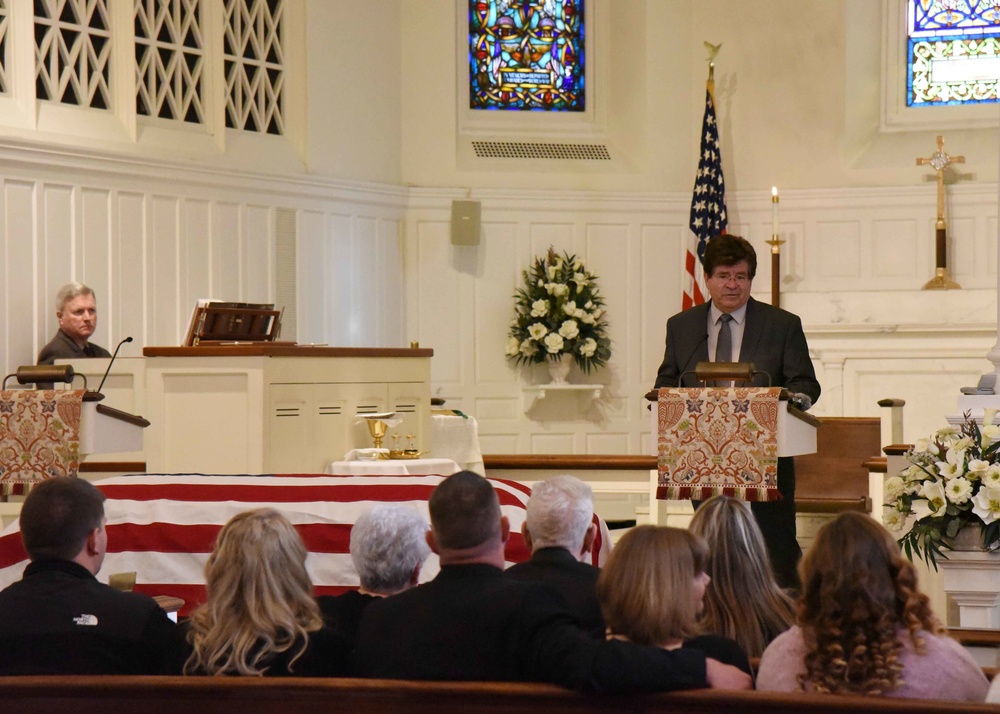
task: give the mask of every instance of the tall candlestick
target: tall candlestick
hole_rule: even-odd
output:
[[[772,190],[772,237],[778,237],[778,209],[779,199],[777,187],[773,185]]]

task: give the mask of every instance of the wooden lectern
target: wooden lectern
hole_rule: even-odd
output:
[[[4,407],[0,422],[0,496],[26,492],[32,484],[56,476],[77,476],[81,460],[91,454],[142,449],[143,428],[150,426],[146,419],[100,404],[103,394],[86,389],[86,379],[84,375],[84,389],[43,390],[31,389],[6,389],[6,380],[15,375],[21,385],[71,383],[76,376],[71,365],[23,366],[5,380],[0,395]]]

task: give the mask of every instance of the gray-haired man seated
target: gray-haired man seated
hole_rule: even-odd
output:
[[[572,476],[557,476],[535,484],[528,502],[522,533],[533,555],[529,561],[513,565],[506,572],[507,577],[543,583],[557,590],[565,599],[570,609],[585,629],[603,631],[604,623],[595,589],[600,569],[587,562],[593,548],[598,528],[594,521],[593,491],[590,486]]]

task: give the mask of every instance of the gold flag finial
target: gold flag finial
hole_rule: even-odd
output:
[[[709,64],[709,81],[714,81],[714,61],[722,46],[722,43],[715,45],[707,41],[703,41],[704,46],[708,52],[708,56],[707,60]]]

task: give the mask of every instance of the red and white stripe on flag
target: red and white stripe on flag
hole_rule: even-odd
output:
[[[358,577],[349,556],[350,528],[357,517],[379,502],[410,504],[429,520],[427,502],[432,491],[445,476],[213,475],[123,475],[94,482],[106,497],[108,550],[99,578],[106,583],[109,573],[137,572],[135,590],[152,595],[171,595],[185,600],[182,616],[205,600],[204,567],[220,528],[232,517],[243,511],[264,507],[275,507],[295,525],[309,551],[307,567],[318,594],[336,594],[358,586]],[[504,554],[508,565],[526,560],[530,555],[520,532],[530,488],[511,480],[489,479],[499,497],[502,513],[510,519],[511,535]],[[21,539],[17,521],[0,532],[0,589],[20,579],[28,560]],[[421,581],[430,580],[439,571],[438,557],[432,553],[422,570]],[[601,549],[611,548],[605,526],[602,546],[595,545],[595,565]]]

